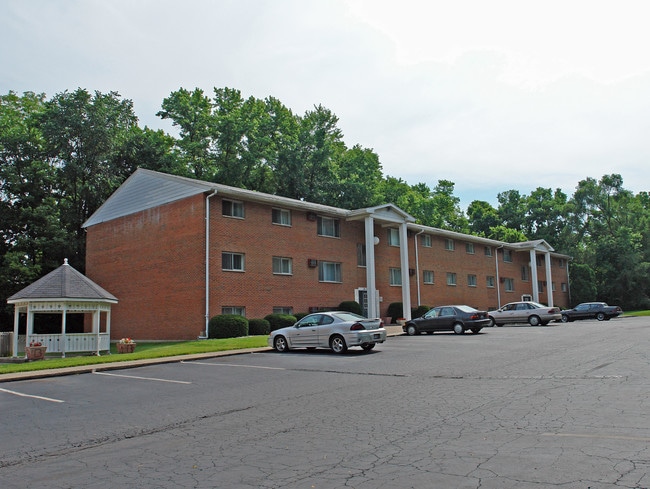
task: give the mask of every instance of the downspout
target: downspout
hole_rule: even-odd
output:
[[[499,269],[498,262],[498,250],[503,248],[504,246],[503,244],[495,249],[495,256],[496,276],[497,296],[498,304],[498,308],[502,307],[501,306],[500,285]]]
[[[210,231],[210,198],[217,194],[217,190],[213,189],[212,193],[206,196],[206,205],[205,228],[205,327],[204,336],[198,338],[202,339],[208,339],[208,330],[210,315],[209,303],[210,297],[209,292],[209,285],[210,269],[209,265],[210,253],[209,255],[210,243],[209,239]]]
[[[414,237],[415,258],[416,260],[416,274],[417,296],[417,306],[419,307],[421,304],[421,289],[419,269],[419,261],[418,246],[418,242],[417,237],[424,232],[423,228],[420,232],[416,233]]]

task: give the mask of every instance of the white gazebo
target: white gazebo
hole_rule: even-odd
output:
[[[70,266],[66,258],[64,264],[7,299],[7,304],[14,304],[14,330],[12,350],[12,356],[17,357],[32,342],[38,342],[47,347],[47,353],[61,353],[63,357],[69,352],[89,352],[99,355],[101,351],[110,351],[110,317],[111,305],[118,302],[117,298]],[[40,334],[34,332],[34,316],[39,313],[46,314],[59,313],[62,317],[60,334]],[[84,321],[84,333],[66,333],[67,314],[86,314],[92,317],[90,321]],[[26,334],[19,337],[19,314],[26,314]]]

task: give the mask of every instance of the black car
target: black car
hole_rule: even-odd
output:
[[[470,330],[476,334],[484,327],[488,326],[490,320],[486,311],[480,311],[466,305],[450,305],[436,307],[430,310],[421,317],[407,321],[403,326],[403,331],[409,335],[415,335],[425,332],[431,334],[436,331],[453,331],[457,334],[463,334],[466,330]]]
[[[562,322],[567,322],[582,319],[596,319],[600,321],[607,320],[623,314],[623,310],[618,306],[610,306],[606,303],[602,302],[591,302],[587,303],[582,303],[576,306],[575,308],[561,311],[562,317]]]

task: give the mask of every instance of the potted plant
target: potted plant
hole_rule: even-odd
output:
[[[44,359],[47,347],[42,345],[41,341],[31,341],[29,345],[25,350],[27,359],[31,361],[36,360],[40,360]]]
[[[135,350],[136,344],[134,340],[130,338],[123,338],[118,341],[117,346],[117,351],[119,354],[126,353],[133,353]]]

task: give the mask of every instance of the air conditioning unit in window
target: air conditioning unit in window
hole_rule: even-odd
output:
[[[307,220],[311,221],[315,221],[317,220],[317,216],[316,213],[312,212],[308,212],[307,215]]]
[[[500,282],[503,283],[504,283],[506,279],[504,277],[500,277]]]
[[[414,276],[416,271],[415,270],[415,269],[410,268],[409,270],[409,274],[410,276]]]
[[[318,265],[318,261],[317,259],[309,258],[308,261],[308,267],[313,268],[317,267]]]

